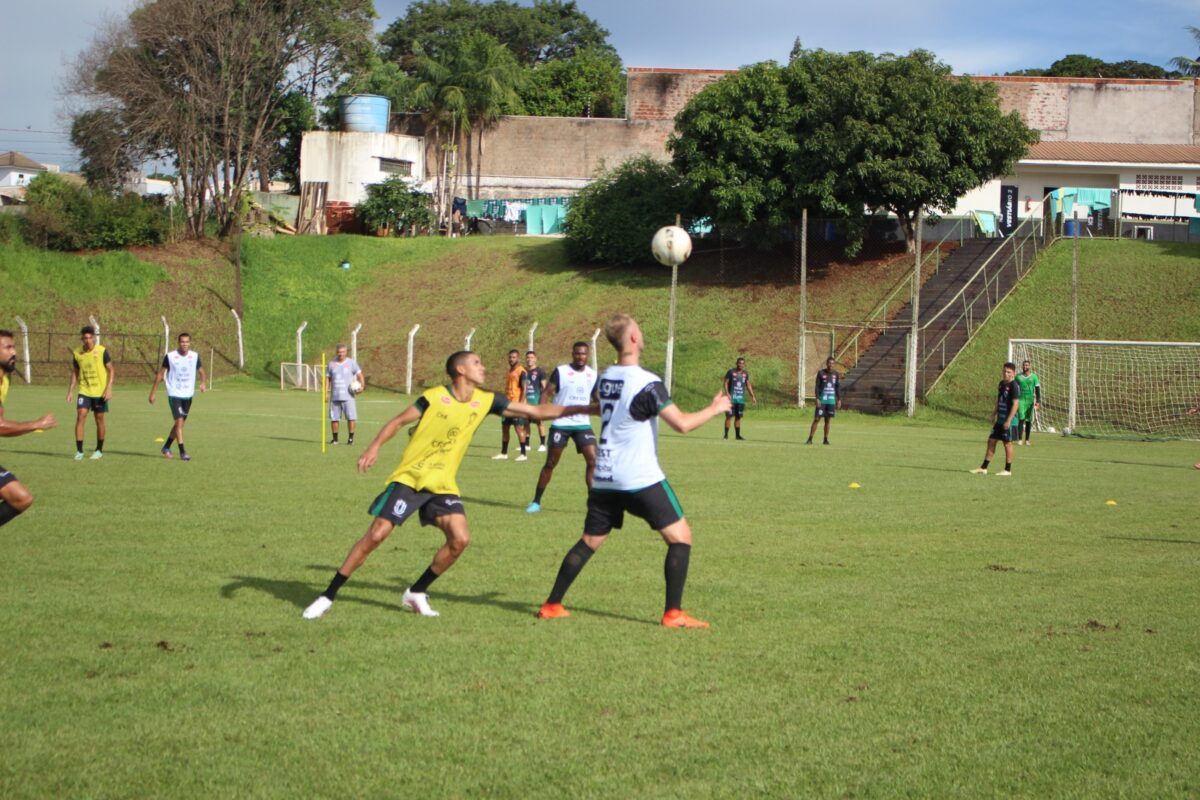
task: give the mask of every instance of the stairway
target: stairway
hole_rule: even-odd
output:
[[[843,379],[841,394],[844,408],[853,410],[880,413],[904,409],[905,353],[908,328],[884,330]],[[976,323],[984,318],[989,306],[985,291],[1003,298],[1018,278],[1016,269],[1004,269],[992,283],[977,279],[958,301],[930,326],[923,338],[926,345],[937,349],[938,353],[917,376],[917,397],[923,396],[927,384],[933,382],[946,364],[970,339],[961,312],[964,306],[973,304]],[[993,276],[1008,253],[1000,252],[1011,244],[1005,240],[968,240],[941,264],[939,271],[922,285],[920,301],[920,318],[923,324],[957,295],[988,258],[996,254],[993,264],[998,267],[987,272]],[[893,324],[902,324],[911,318],[910,304],[906,304],[894,318]]]

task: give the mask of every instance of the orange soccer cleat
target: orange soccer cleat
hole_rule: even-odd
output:
[[[709,623],[692,617],[681,609],[671,609],[664,614],[661,624],[666,627],[706,629],[710,627]]]
[[[536,615],[540,619],[552,619],[570,617],[570,612],[560,603],[546,603],[541,606]]]

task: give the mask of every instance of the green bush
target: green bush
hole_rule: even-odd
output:
[[[73,184],[60,175],[45,172],[30,182],[26,193],[27,209],[24,220],[25,238],[31,244],[54,250],[112,249],[135,245],[158,244],[165,240],[168,228],[163,207],[130,193],[119,197]]]
[[[366,186],[367,197],[355,206],[356,213],[367,230],[371,232],[386,228],[394,235],[402,235],[416,228],[429,227],[435,223],[429,196],[412,188],[409,182],[399,176],[391,176],[382,182]]]
[[[564,225],[568,255],[575,262],[595,262],[613,264],[650,263],[650,241],[659,227],[674,223],[676,214],[685,210],[687,197],[682,178],[671,165],[643,155],[629,159],[614,169],[600,173],[595,180],[573,198]]]

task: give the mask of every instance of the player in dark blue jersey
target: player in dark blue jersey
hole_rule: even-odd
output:
[[[993,427],[988,439],[985,457],[980,467],[972,470],[973,474],[987,475],[989,464],[994,454],[997,442],[1003,442],[1005,451],[1006,461],[1004,470],[998,473],[999,476],[1011,476],[1013,458],[1012,425],[1019,408],[1021,395],[1020,388],[1015,379],[1017,366],[1011,362],[1005,362],[1003,369],[1003,379],[999,382],[996,405],[992,420]]]
[[[823,445],[830,445],[829,432],[832,419],[841,405],[840,392],[840,374],[834,370],[835,360],[831,357],[827,359],[825,368],[817,373],[815,385],[816,404],[814,418],[810,428],[810,432],[805,444],[811,445],[819,422],[824,418]]]
[[[526,364],[525,383],[525,402],[532,406],[540,404],[542,396],[545,392],[546,386],[549,376],[546,371],[538,366],[538,360],[535,351],[530,350],[525,353]],[[537,425],[540,443],[537,452],[546,452],[546,435],[544,422],[539,419]]]
[[[745,358],[739,357],[736,361],[734,369],[728,370],[724,378],[723,391],[731,399],[731,408],[726,413],[724,432],[724,438],[728,439],[731,419],[733,421],[737,440],[744,440],[741,431],[741,424],[745,409],[745,399],[748,392],[754,404],[758,402],[748,373],[745,368],[746,364]]]

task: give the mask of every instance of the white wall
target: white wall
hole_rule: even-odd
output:
[[[301,182],[328,182],[328,200],[356,203],[365,197],[365,186],[383,181],[389,175],[379,169],[380,157],[413,162],[412,175],[419,180],[424,174],[424,145],[423,138],[399,134],[321,131],[311,131],[304,134],[301,149]]]
[[[44,170],[36,170],[27,168],[11,167],[0,167],[0,186],[22,186],[26,185],[35,177],[40,174]]]

